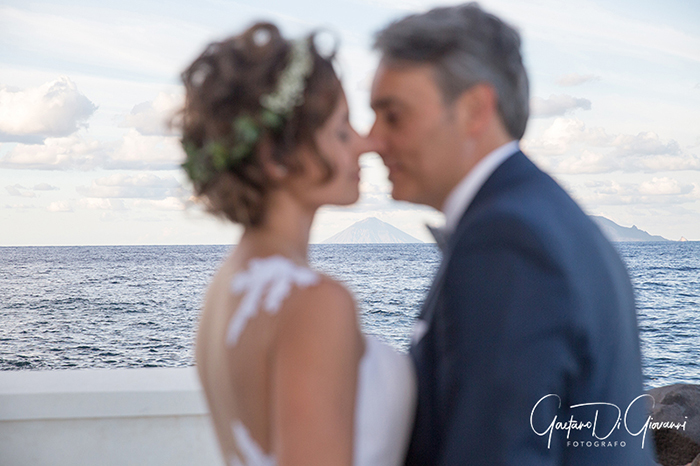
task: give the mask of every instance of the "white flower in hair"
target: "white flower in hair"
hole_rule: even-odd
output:
[[[309,48],[308,39],[298,39],[293,41],[291,55],[289,62],[286,67],[282,72],[274,92],[261,97],[260,102],[262,106],[276,114],[281,115],[287,115],[297,106],[303,102],[303,95],[306,78],[310,75],[313,68],[313,59]]]

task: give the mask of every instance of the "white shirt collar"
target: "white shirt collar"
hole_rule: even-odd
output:
[[[519,151],[519,141],[513,140],[497,148],[480,160],[455,187],[450,193],[446,199],[442,209],[445,216],[445,224],[444,229],[447,234],[451,234],[456,229],[457,225],[478,192],[486,181],[497,168],[506,160],[511,156]]]

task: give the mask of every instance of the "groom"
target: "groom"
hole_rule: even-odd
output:
[[[393,23],[378,34],[375,46],[383,54],[372,87],[371,104],[377,115],[371,134],[389,171],[393,198],[428,205],[445,214],[443,261],[415,327],[411,353],[418,371],[418,407],[406,465],[650,465],[653,452],[645,427],[647,402],[643,395],[639,343],[633,292],[627,273],[614,248],[568,195],[520,151],[518,141],[524,133],[528,118],[528,79],[522,63],[519,34],[496,17],[471,4],[431,10]]]

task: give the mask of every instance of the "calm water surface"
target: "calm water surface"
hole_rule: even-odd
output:
[[[187,366],[193,363],[193,339],[201,301],[207,282],[229,250],[228,246],[132,246],[91,247],[0,247],[0,370],[80,368],[97,367],[132,367]],[[696,322],[700,311],[700,242],[669,243],[616,243],[617,248],[627,265],[636,291],[646,386],[657,386],[677,382],[700,383],[700,325]],[[399,244],[395,245],[312,245],[311,262],[318,269],[344,281],[354,293],[359,306],[364,331],[378,336],[401,350],[407,349],[411,327],[441,258],[437,247],[427,244]]]

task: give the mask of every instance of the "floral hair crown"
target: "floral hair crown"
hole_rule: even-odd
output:
[[[249,114],[240,115],[233,120],[232,126],[235,145],[231,146],[221,141],[209,141],[202,148],[187,138],[181,141],[187,157],[182,166],[195,185],[204,185],[217,173],[230,169],[251,155],[264,129],[279,131],[292,114],[294,109],[303,103],[303,95],[307,80],[313,69],[313,58],[308,38],[293,40],[288,64],[281,73],[275,88],[271,93],[262,95],[260,99],[261,109],[256,118]]]

